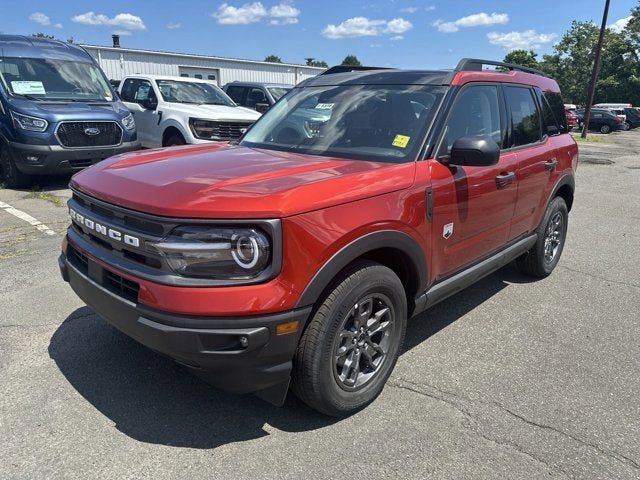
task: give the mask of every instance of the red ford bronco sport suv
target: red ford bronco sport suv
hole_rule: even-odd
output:
[[[381,391],[396,364],[408,319],[515,259],[522,271],[540,278],[551,274],[563,250],[573,197],[578,148],[567,130],[565,114],[557,83],[540,72],[515,65],[464,58],[454,71],[410,71],[336,66],[294,88],[253,125],[237,145],[216,143],[129,153],[110,158],[75,175],[72,180],[71,220],[59,261],[62,275],[81,299],[114,326],[146,346],[167,355],[220,388],[234,393],[253,393],[275,404],[282,404],[289,388],[307,404],[328,415],[347,415],[369,404]],[[500,68],[482,69],[487,63]]]

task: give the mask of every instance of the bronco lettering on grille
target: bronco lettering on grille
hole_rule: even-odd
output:
[[[77,212],[70,208],[69,213],[72,220],[81,225],[102,235],[107,237],[112,240],[124,243],[131,246],[136,247],[140,247],[140,239],[136,237],[121,232],[106,225],[101,224]]]

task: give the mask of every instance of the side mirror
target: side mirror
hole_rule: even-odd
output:
[[[554,125],[548,125],[547,128],[547,133],[549,136],[553,136],[558,134],[561,133],[560,129],[558,129],[558,127]],[[563,132],[566,133],[566,132],[567,131]]]
[[[488,166],[496,164],[499,160],[500,150],[494,139],[488,136],[467,136],[456,139],[453,144],[448,165],[473,166]]]
[[[154,110],[156,109],[158,104],[156,99],[152,98],[147,98],[140,101],[140,105],[144,108],[148,110]]]
[[[256,111],[257,111],[261,113],[265,113],[270,107],[269,103],[257,103],[255,106]]]

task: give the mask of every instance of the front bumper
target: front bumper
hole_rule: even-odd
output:
[[[59,258],[59,266],[63,279],[68,282],[77,295],[99,315],[112,325],[147,347],[173,358],[215,386],[230,393],[270,392],[263,395],[265,399],[277,404],[284,400],[292,366],[292,359],[302,330],[310,313],[311,307],[274,314],[245,317],[205,317],[180,315],[157,311],[117,295],[103,284],[103,280],[110,271],[88,258],[88,267],[85,272],[63,253]],[[282,335],[276,335],[276,325],[298,319],[300,326],[296,332]],[[278,398],[273,400],[274,388]]]
[[[79,149],[65,148],[59,145],[40,145],[12,142],[7,142],[11,153],[18,169],[24,173],[33,175],[70,173],[78,171],[111,156],[140,149],[140,142],[136,141],[124,142],[117,147],[77,148]]]

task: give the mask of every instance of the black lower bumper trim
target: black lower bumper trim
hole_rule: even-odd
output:
[[[186,316],[159,312],[117,296],[75,267],[63,254],[59,260],[62,277],[67,281],[78,296],[109,323],[142,344],[169,357],[186,366],[218,388],[233,393],[247,393],[261,391],[277,385],[287,385],[292,365],[291,361],[304,325],[310,313],[311,307],[268,315],[245,317],[206,317]],[[301,325],[297,333],[276,336],[276,325],[298,319]]]
[[[78,171],[111,156],[136,150],[141,148],[140,141],[129,141],[115,147],[103,147],[71,149],[55,145],[36,145],[8,142],[11,154],[19,170],[24,173],[32,175],[69,173]]]

